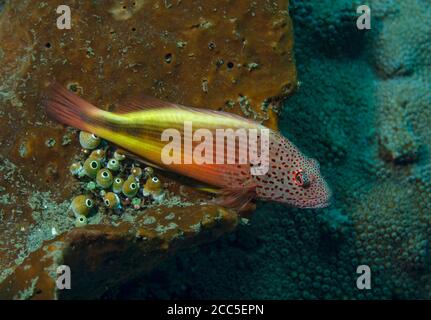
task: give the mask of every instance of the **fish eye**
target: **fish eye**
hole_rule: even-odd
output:
[[[107,199],[105,199],[105,205],[109,207],[110,205],[110,201]]]
[[[92,161],[90,164],[91,168],[93,169],[97,169],[98,167],[98,162],[96,161]]]
[[[94,134],[93,134],[90,136],[94,139],[98,139],[98,137]]]
[[[136,184],[135,183],[131,183],[130,186],[130,187],[132,190],[136,189]]]
[[[115,181],[118,185],[119,184],[121,183],[121,179],[120,178],[116,178]]]
[[[156,177],[153,177],[152,180],[154,183],[158,183],[159,181],[160,180]]]
[[[102,174],[103,178],[108,178],[109,176],[108,172],[104,171]]]
[[[304,188],[308,188],[310,185],[311,180],[307,173],[306,173],[301,170],[301,171],[296,172],[294,176],[294,180],[295,184]]]
[[[294,177],[294,181],[297,185],[301,186],[303,185],[303,181],[302,172],[300,171],[296,173],[295,173]]]

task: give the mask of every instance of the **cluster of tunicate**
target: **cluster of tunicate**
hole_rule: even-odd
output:
[[[85,193],[77,196],[72,200],[71,209],[76,218],[75,226],[82,226],[87,224],[87,218],[91,213],[95,211],[96,203],[102,205],[113,212],[117,213],[121,213],[126,207],[131,206],[137,210],[155,201],[160,202],[164,200],[165,194],[163,185],[159,178],[154,173],[153,168],[147,167],[141,168],[140,164],[133,161],[128,160],[125,152],[119,149],[113,149],[109,144],[93,134],[87,132],[81,131],[79,135],[79,139],[85,158],[80,162],[75,162],[70,165],[70,173],[80,179],[84,184],[84,189]]]

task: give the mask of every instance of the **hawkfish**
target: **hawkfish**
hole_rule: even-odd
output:
[[[140,160],[155,167],[195,180],[207,186],[216,193],[216,202],[223,206],[243,209],[251,200],[273,201],[300,208],[322,208],[330,205],[332,194],[331,190],[321,173],[318,161],[306,156],[290,141],[279,133],[255,121],[230,113],[190,107],[157,99],[153,97],[144,96],[122,105],[114,112],[106,111],[97,107],[59,85],[53,85],[50,94],[44,103],[49,116],[66,125],[89,132],[114,144]],[[235,147],[229,151],[234,151],[234,155],[226,153],[214,161],[198,161],[187,153],[194,148],[198,148],[203,142],[186,131],[190,129],[186,124],[191,125],[194,133],[205,130],[215,137],[222,130],[229,133],[224,136],[222,141],[203,135],[207,148],[201,148],[205,154],[204,159],[215,158],[217,151],[225,149],[229,139],[234,135]],[[249,155],[256,155],[254,162],[251,156],[244,159],[237,159],[241,147],[248,149],[252,147],[237,136],[238,130],[255,130],[256,145],[252,150],[246,150]],[[183,160],[167,162],[162,156],[168,144],[174,142],[174,136],[166,138],[166,132],[179,132],[182,141],[175,141],[180,154],[173,158]],[[253,168],[260,168],[265,161],[267,170],[253,172]],[[267,147],[267,161],[262,160],[263,146]],[[261,158],[256,157],[261,146]],[[176,150],[172,149],[170,155]]]

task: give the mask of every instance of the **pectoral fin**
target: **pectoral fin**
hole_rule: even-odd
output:
[[[256,185],[253,183],[248,183],[243,186],[235,187],[231,187],[222,189],[219,193],[219,195],[214,201],[215,204],[229,208],[233,208],[239,210],[237,211],[242,211],[256,196]]]

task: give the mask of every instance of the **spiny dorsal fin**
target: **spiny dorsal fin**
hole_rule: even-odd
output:
[[[173,103],[161,100],[160,99],[145,95],[142,95],[137,98],[133,99],[118,107],[116,113],[122,114],[127,113],[147,110],[151,109],[170,108],[180,108],[184,106]]]

